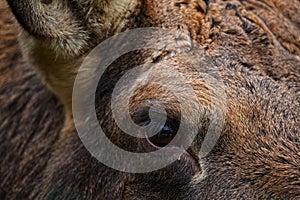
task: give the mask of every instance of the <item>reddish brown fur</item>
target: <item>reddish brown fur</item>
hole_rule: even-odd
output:
[[[75,66],[58,73],[63,80],[57,83],[42,77],[67,108],[68,119],[65,123],[65,110],[57,98],[41,82],[33,69],[24,62],[17,43],[17,32],[7,5],[1,0],[0,5],[0,114],[0,199],[300,199],[300,193],[300,109],[300,36],[300,2],[296,0],[287,1],[273,0],[256,1],[252,0],[212,0],[208,1],[190,0],[139,0],[124,27],[116,25],[105,31],[96,26],[104,22],[84,26],[87,36],[93,32],[95,38],[82,47],[83,51],[89,51],[102,40],[119,31],[129,28],[154,26],[173,28],[193,38],[208,55],[200,58],[204,65],[208,65],[210,59],[216,65],[224,82],[227,98],[227,108],[226,123],[218,143],[210,154],[204,158],[186,157],[161,170],[144,174],[130,174],[118,172],[103,165],[90,155],[79,140],[70,116],[70,87],[73,83]],[[116,81],[130,68],[146,62],[155,63],[166,63],[183,72],[196,92],[199,102],[208,111],[211,104],[205,84],[191,68],[189,61],[194,59],[190,53],[168,57],[168,52],[163,52],[157,59],[151,51],[137,51],[121,57],[113,63],[98,84],[96,108],[99,121],[109,137],[122,148],[134,151],[140,151],[139,142],[121,133],[112,118],[109,103],[112,90]],[[158,86],[150,84],[146,87],[138,89],[132,98],[130,107],[138,122],[141,118],[136,112],[150,105],[143,104],[147,99],[156,98],[166,104],[170,117],[177,118],[180,113],[177,103],[171,93]],[[202,128],[190,149],[196,155],[202,143],[207,127],[207,115],[202,118]],[[78,50],[71,51],[58,48],[54,53],[66,55],[71,61],[76,57],[83,58],[86,54]],[[38,34],[23,24],[33,27],[25,21],[20,24],[32,35]],[[85,16],[91,21],[99,16],[98,12],[91,16]],[[61,86],[66,86],[66,97],[61,92]],[[217,102],[222,103],[223,99],[214,94]],[[200,175],[205,170],[206,178]],[[30,51],[25,55],[34,56]],[[18,19],[18,9],[14,11]],[[46,72],[51,71],[44,65]],[[35,58],[28,57],[29,62]],[[34,67],[39,70],[40,65]],[[84,8],[89,8],[87,3]]]

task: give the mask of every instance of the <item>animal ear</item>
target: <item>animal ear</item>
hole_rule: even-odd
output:
[[[70,107],[70,99],[73,82],[80,62],[78,60],[75,56],[78,56],[83,54],[86,42],[86,31],[84,30],[75,16],[72,9],[72,4],[68,1],[44,0],[25,0],[21,1],[13,0],[7,0],[8,3],[15,17],[21,26],[19,39],[24,58],[33,66],[47,85],[61,100],[66,106]]]
[[[59,37],[63,37],[67,35],[76,34],[78,31],[76,27],[76,23],[71,23],[74,17],[72,14],[69,3],[66,1],[40,0],[25,0],[21,1],[13,0],[7,0],[10,7],[16,18],[23,28],[27,31],[32,35],[38,36]]]
[[[21,1],[13,0],[7,0],[10,7],[21,26],[21,31],[19,39],[24,57],[37,71],[44,82],[60,99],[67,108],[67,110],[71,110],[71,100],[73,85],[77,71],[84,58],[92,48],[109,36],[119,31],[125,26],[124,17],[129,12],[133,12],[136,5],[133,0],[74,0],[70,1],[48,0],[25,0]]]

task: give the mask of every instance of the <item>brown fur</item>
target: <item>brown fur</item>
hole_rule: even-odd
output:
[[[258,1],[250,0],[180,0],[86,1],[78,0],[75,6],[67,1],[54,1],[48,5],[32,0],[23,1],[7,0],[20,25],[20,41],[24,57],[37,71],[42,80],[56,95],[58,99],[41,83],[33,69],[24,62],[16,41],[16,30],[6,4],[1,0],[0,25],[0,51],[0,113],[0,199],[300,199],[300,109],[300,39],[300,2],[296,0],[287,1],[271,0]],[[137,51],[123,56],[114,62],[99,82],[96,105],[97,115],[100,123],[112,141],[121,147],[133,151],[142,151],[139,146],[141,142],[123,134],[117,127],[111,116],[110,103],[110,95],[117,80],[129,69],[143,63],[167,63],[183,73],[196,92],[199,101],[207,113],[213,112],[211,107],[215,106],[217,110],[224,100],[213,91],[212,95],[216,100],[214,105],[209,101],[207,89],[201,77],[189,66],[194,56],[199,56],[202,65],[210,67],[212,61],[224,81],[227,98],[227,106],[226,123],[219,141],[210,154],[202,159],[196,156],[202,143],[207,127],[207,114],[198,117],[201,123],[199,133],[190,150],[193,156],[185,156],[166,168],[146,174],[131,174],[118,172],[107,167],[100,163],[87,152],[78,137],[72,121],[71,100],[73,82],[80,63],[91,49],[106,38],[119,32],[130,28],[150,26],[172,28],[178,30],[188,38],[193,38],[208,56],[194,55],[189,52],[168,56],[171,52],[161,52],[158,57],[156,52],[145,50]],[[167,105],[168,114],[173,118],[178,118],[180,111],[172,93],[161,87],[151,84],[146,87],[138,89],[132,98],[130,108],[136,121],[143,120],[139,114],[147,105],[147,99],[158,99]],[[171,77],[165,76],[165,80],[172,82]],[[196,120],[192,112],[190,122]],[[29,15],[29,8],[33,14]]]

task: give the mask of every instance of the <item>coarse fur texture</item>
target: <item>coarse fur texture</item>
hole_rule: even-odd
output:
[[[0,199],[211,199],[300,199],[300,13],[300,0],[283,1],[279,0],[98,0],[50,1],[26,0],[22,1],[10,0],[0,0],[0,177]],[[82,61],[93,48],[105,39],[122,31],[140,27],[161,27],[180,31],[180,35],[170,41],[181,38],[183,45],[173,49],[157,52],[153,50],[141,50],[129,53],[117,59],[107,70],[99,82],[96,97],[96,109],[99,122],[110,139],[123,149],[139,152],[145,150],[139,145],[143,142],[122,133],[114,122],[110,106],[111,93],[116,83],[127,71],[140,64],[149,63],[167,64],[183,74],[194,90],[203,112],[199,117],[193,111],[187,120],[198,125],[198,135],[189,150],[190,155],[183,155],[181,159],[162,169],[144,174],[134,174],[119,172],[100,163],[85,149],[78,136],[72,118],[72,92],[75,76]],[[165,103],[169,118],[178,120],[181,112],[173,93],[155,83],[155,76],[148,75],[149,84],[138,89],[131,99],[130,109],[133,119],[142,123],[153,98]],[[208,115],[219,112],[225,103],[227,110],[225,124],[218,142],[212,151],[205,157],[197,157],[209,124]],[[199,60],[199,64],[208,71],[217,69],[225,85],[226,99],[219,95],[217,85],[212,85],[209,92],[203,76],[193,69],[191,63],[195,58]],[[194,42],[206,54],[195,54],[181,47],[192,47]],[[173,86],[172,76],[164,75],[163,79]],[[8,5],[20,26],[16,27]],[[160,74],[162,69],[153,69],[152,74]],[[17,40],[17,32],[19,32],[19,48]]]

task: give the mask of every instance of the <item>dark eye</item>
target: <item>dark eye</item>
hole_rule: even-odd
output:
[[[161,148],[166,146],[173,140],[177,133],[178,128],[177,123],[171,123],[167,121],[165,125],[160,127],[159,132],[153,136],[152,137],[148,137],[147,140],[151,145],[157,147],[157,148]]]

